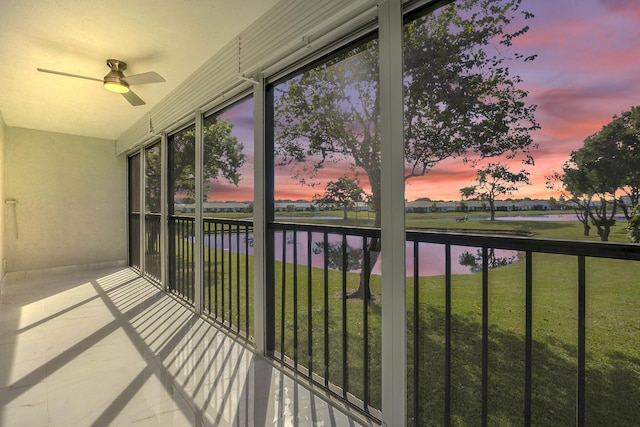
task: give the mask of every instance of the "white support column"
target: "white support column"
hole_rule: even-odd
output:
[[[146,208],[145,203],[146,189],[145,178],[146,158],[144,146],[141,143],[139,147],[140,165],[139,177],[140,187],[139,201],[140,205],[140,232],[139,239],[140,245],[139,249],[140,263],[140,273],[144,276],[146,269],[146,241],[145,237],[146,219]]]
[[[266,213],[265,209],[266,189],[264,180],[265,172],[265,96],[265,85],[264,76],[260,75],[258,84],[254,85],[254,205],[253,214],[254,222],[253,226],[254,250],[254,336],[256,351],[260,354],[265,354],[265,341],[266,337],[265,328],[265,277],[266,273],[265,264],[266,249],[265,245],[266,237]]]
[[[203,117],[201,111],[196,111],[195,122],[195,219],[194,228],[195,226],[194,253],[194,301],[195,311],[201,315],[203,308],[202,293],[203,287],[203,223]]]
[[[388,427],[406,425],[406,312],[404,179],[403,90],[403,39],[402,0],[383,0],[379,4],[380,99],[381,119],[381,191],[382,213],[381,223],[382,247],[382,423]]]
[[[167,135],[164,131],[161,135],[160,145],[161,157],[161,197],[161,270],[161,283],[164,289],[168,290],[168,221],[168,202],[169,198],[167,193],[168,191],[168,152]]]

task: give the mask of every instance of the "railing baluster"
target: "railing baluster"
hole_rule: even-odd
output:
[[[168,260],[169,258],[168,267],[168,288],[171,292],[174,289],[175,279],[175,223],[174,219],[170,217],[168,220],[168,229],[170,242],[169,247]]]
[[[525,265],[526,270],[525,275],[526,297],[525,317],[526,315],[525,326],[525,381],[524,404],[524,409],[525,427],[531,427],[531,421],[532,375],[532,301],[533,274],[532,261],[532,252],[527,250],[526,254]]]
[[[181,273],[181,255],[180,224],[177,218],[174,218],[173,223],[173,232],[171,238],[173,242],[173,255],[172,261],[173,273],[172,278],[171,289],[173,292],[178,293],[179,287],[179,276]]]
[[[488,249],[486,246],[482,248],[482,368],[482,385],[481,408],[481,425],[485,427],[487,426],[488,418],[488,286],[489,282],[488,273]]]
[[[195,220],[191,220],[189,228],[190,234],[189,238],[190,240],[189,246],[190,248],[190,264],[189,287],[189,301],[193,303],[195,300],[195,258],[196,254],[195,247]]]
[[[312,232],[307,230],[307,262],[308,266],[307,271],[307,311],[308,315],[307,322],[308,346],[307,359],[309,377],[312,377],[313,367],[313,350],[312,331],[313,327],[312,318],[312,284],[313,286],[312,277]]]
[[[327,249],[329,244],[328,239],[328,232],[323,232],[323,241],[324,249],[323,253],[324,257],[323,263],[324,272],[323,270],[324,300],[324,372],[324,383],[325,387],[328,387],[329,381],[329,313],[328,285],[329,287],[328,278],[328,258]]]
[[[228,317],[229,326],[231,326],[233,322],[233,269],[232,244],[233,246],[232,237],[233,233],[231,224],[228,224],[228,249],[227,253],[228,269],[228,278],[227,282],[228,294],[228,306],[229,310]]]
[[[219,257],[218,250],[219,252],[218,238],[219,234],[218,227],[218,223],[214,223],[214,276],[213,280],[214,292],[214,305],[215,317],[218,318],[220,314],[219,311],[219,304],[218,302],[219,292],[218,263]]]
[[[221,227],[221,238],[220,263],[220,303],[221,319],[223,324],[227,321],[229,314],[227,308],[227,302],[228,298],[227,291],[227,286],[229,273],[227,266],[227,258],[229,255],[227,248],[229,244],[229,237],[227,233],[226,224],[222,222]]]
[[[186,260],[185,247],[186,249],[184,235],[185,237],[184,222],[181,218],[178,223],[179,225],[179,230],[180,252],[180,279],[178,282],[178,292],[180,295],[184,295],[184,290],[183,288],[185,280],[185,264]]]
[[[241,311],[240,307],[241,295],[240,288],[241,290],[241,281],[242,277],[240,267],[240,228],[237,226],[235,226],[236,234],[236,301],[237,325],[238,333],[241,329]]]
[[[576,423],[578,427],[583,427],[585,424],[586,398],[585,380],[586,362],[586,263],[585,256],[582,255],[578,257],[578,322],[577,357],[577,410]]]
[[[138,260],[140,256],[140,231],[139,227],[140,221],[140,214],[136,213],[130,213],[129,216],[129,265],[139,270],[140,266],[140,261]]]
[[[187,222],[183,219],[182,221],[183,237],[182,241],[184,246],[183,271],[183,280],[181,286],[181,295],[184,299],[187,294],[188,285],[189,269],[189,261],[190,257],[189,248],[189,244],[188,240],[189,236],[189,231]]]
[[[348,376],[347,355],[348,351],[347,334],[347,278],[348,262],[347,243],[346,234],[342,234],[342,239],[342,369],[343,397],[346,397],[348,388]]]
[[[183,290],[185,267],[185,252],[184,229],[184,222],[180,219],[178,220],[179,238],[179,244],[180,248],[179,253],[180,265],[179,274],[180,278],[177,282],[177,290],[178,294],[182,295],[184,294]]]
[[[369,404],[369,321],[368,317],[369,301],[368,296],[370,292],[370,272],[371,274],[370,258],[367,254],[368,240],[367,236],[363,236],[363,260],[364,286],[365,298],[363,298],[363,353],[364,357],[363,364],[363,404],[366,411]]]
[[[419,289],[420,274],[419,269],[419,242],[414,240],[413,245],[413,331],[413,416],[414,426],[419,426],[419,409],[420,395],[419,391],[420,351],[420,318],[419,314],[420,310]]]
[[[285,308],[286,306],[285,302],[286,294],[286,257],[287,253],[286,248],[287,244],[286,239],[286,231],[283,231],[282,236],[282,268],[281,272],[282,276],[281,283],[281,346],[281,359],[284,360],[285,356],[285,330],[286,312]]]
[[[294,229],[292,238],[293,240],[293,245],[292,249],[293,253],[293,334],[294,332],[293,341],[293,348],[294,368],[297,369],[298,365],[298,295],[298,270],[297,231]]]
[[[451,338],[452,330],[451,326],[452,314],[452,281],[451,246],[448,242],[445,246],[445,337],[444,386],[445,390],[444,409],[444,425],[447,426],[451,425],[451,348],[452,342]]]
[[[212,314],[212,289],[211,266],[212,238],[215,240],[215,234],[212,235],[211,224],[212,223],[206,222],[208,241],[206,266],[207,270],[207,274],[206,276],[207,280],[208,310],[209,314]]]
[[[188,261],[189,257],[188,246],[188,231],[186,222],[183,218],[181,221],[181,227],[182,235],[181,242],[183,247],[182,268],[182,278],[180,286],[180,293],[183,298],[186,293],[186,286],[188,278]]]
[[[246,336],[248,339],[250,336],[250,331],[251,327],[250,318],[250,311],[249,309],[250,305],[249,294],[250,290],[249,273],[249,226],[245,224],[245,289],[245,314]]]
[[[157,277],[160,283],[161,282],[162,276],[162,259],[166,256],[163,252],[163,248],[162,244],[163,240],[161,222],[161,218],[159,215],[157,218],[157,241],[156,241],[158,256],[156,265]]]

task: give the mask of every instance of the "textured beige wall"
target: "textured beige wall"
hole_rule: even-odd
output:
[[[20,128],[7,127],[5,133],[4,198],[17,200],[17,205],[5,205],[5,258],[7,262],[7,271],[24,271],[126,260],[126,191],[125,158],[115,156],[115,141]]]

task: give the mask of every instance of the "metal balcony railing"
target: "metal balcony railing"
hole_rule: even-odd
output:
[[[156,214],[146,213],[145,218],[145,276],[157,283],[161,283],[162,278],[161,255],[162,257],[161,220],[161,214]]]
[[[129,213],[129,219],[128,223],[129,231],[128,249],[129,257],[129,265],[139,271],[141,269],[140,248],[140,213]]]
[[[506,394],[511,396],[513,409],[507,418],[525,425],[559,422],[555,415],[546,421],[541,421],[542,400],[555,399],[559,408],[562,393],[573,393],[573,398],[564,396],[564,410],[574,412],[564,416],[562,424],[574,419],[577,426],[585,425],[588,407],[586,399],[587,357],[587,278],[594,271],[587,268],[587,260],[592,258],[633,261],[640,261],[640,247],[628,244],[568,241],[514,237],[407,231],[406,238],[412,248],[407,251],[407,257],[414,260],[410,283],[410,344],[411,400],[409,410],[414,425],[424,425],[424,420],[435,416],[433,407],[427,412],[426,400],[433,399],[425,385],[425,377],[431,374],[424,366],[434,366],[427,362],[421,342],[424,338],[433,337],[433,331],[424,329],[426,316],[433,316],[420,300],[424,283],[421,279],[419,258],[428,245],[440,245],[444,253],[444,289],[442,321],[443,325],[443,339],[441,380],[439,390],[443,393],[437,419],[445,425],[455,424],[454,419],[460,420],[461,393],[460,368],[454,369],[454,363],[460,364],[460,357],[456,363],[456,351],[455,338],[470,337],[460,332],[464,319],[454,311],[456,285],[452,271],[454,261],[452,247],[476,248],[475,273],[479,280],[479,288],[477,304],[480,321],[476,348],[479,352],[475,367],[466,366],[466,376],[468,389],[477,380],[479,387],[475,392],[477,410],[471,412],[479,418],[465,421],[488,426],[498,421],[492,411],[504,411],[496,401]],[[570,294],[574,299],[565,304],[573,323],[562,326],[563,334],[573,337],[565,343],[555,343],[560,348],[572,350],[562,352],[569,362],[561,367],[564,372],[539,373],[553,364],[544,339],[534,339],[534,310],[541,312],[534,304],[534,293],[538,284],[551,278],[560,295]],[[515,317],[522,316],[522,330],[507,336],[490,322],[492,314],[505,307],[503,302],[492,303],[492,292],[501,285],[491,278],[492,267],[503,266],[514,261],[518,268],[512,282],[504,284],[514,296],[510,302]],[[550,391],[552,376],[573,376],[573,384],[561,384],[554,387],[562,392],[555,396],[544,396],[546,387]],[[522,388],[501,391],[495,390],[504,382],[505,372],[523,377],[510,383],[518,383]],[[495,251],[510,251],[518,255],[502,257],[510,262],[496,262]],[[547,266],[552,262],[559,269],[548,271]],[[549,406],[546,415],[555,413],[553,406]],[[534,414],[535,401],[538,405],[538,413]],[[558,308],[549,307],[548,311],[553,312]],[[503,353],[513,356],[510,361]],[[540,324],[548,319],[538,319]],[[633,278],[627,284],[633,286]],[[608,307],[612,312],[617,307]],[[524,301],[518,302],[520,296]]]
[[[640,358],[638,321],[640,260],[640,246],[630,244],[556,240],[520,237],[407,230],[406,235],[406,283],[397,285],[407,296],[407,412],[409,425],[578,425],[610,423],[621,425],[631,422],[623,412],[640,398]],[[266,293],[266,347],[269,355],[369,416],[381,419],[381,316],[382,306],[380,261],[384,253],[379,229],[273,222],[267,228]],[[203,311],[214,321],[250,341],[253,337],[253,222],[205,218],[203,226]],[[169,290],[194,304],[194,218],[175,216],[169,218]],[[147,248],[160,221],[154,216],[146,215]],[[146,258],[147,274],[155,274],[156,263]],[[138,224],[134,215],[130,221],[133,237]]]
[[[171,292],[180,297],[190,304],[194,304],[195,288],[195,249],[194,245],[195,237],[195,218],[180,216],[170,216],[168,220],[169,240],[169,273],[168,288]]]
[[[406,231],[407,276],[408,416],[410,425],[491,425],[502,422],[528,425],[552,423],[584,425],[588,419],[599,420],[595,402],[598,398],[597,385],[592,385],[589,406],[587,402],[587,378],[594,382],[600,374],[588,370],[587,310],[588,290],[597,287],[595,272],[601,265],[591,259],[605,260],[637,272],[640,249],[637,245],[416,231]],[[381,329],[380,260],[379,229],[281,223],[270,223],[269,229],[272,271],[267,278],[267,349],[271,356],[369,415],[379,418],[381,405]],[[639,362],[636,353],[623,355],[626,366],[634,365],[622,379],[631,391],[614,398],[632,405],[639,392],[633,385]],[[547,302],[542,294],[551,281],[561,298]],[[548,316],[562,318],[551,333],[543,328]],[[604,313],[592,313],[596,323],[618,309],[613,305]],[[370,297],[345,297],[357,289]],[[501,318],[506,317],[513,330],[504,331]],[[637,287],[632,278],[620,286]],[[592,359],[600,357],[600,349],[594,348]],[[638,331],[631,339],[638,341]],[[559,348],[556,355],[549,348]]]
[[[204,311],[217,323],[248,339],[253,336],[253,325],[252,321],[253,305],[253,221],[204,218],[203,259],[203,301]]]
[[[267,278],[267,288],[272,291],[267,323],[268,347],[271,356],[296,370],[313,382],[325,388],[367,414],[380,418],[380,374],[381,330],[369,326],[371,316],[380,318],[380,302],[369,298],[343,297],[359,291],[368,296],[372,286],[370,273],[378,253],[377,248],[380,236],[380,230],[367,228],[341,227],[283,223],[271,223],[269,227],[273,248],[273,278]],[[373,286],[379,294],[379,281]]]

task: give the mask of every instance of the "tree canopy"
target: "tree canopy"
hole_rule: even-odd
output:
[[[530,132],[539,127],[534,117],[535,105],[526,104],[527,92],[519,87],[521,78],[511,74],[507,61],[531,61],[535,56],[525,57],[514,51],[514,40],[528,31],[528,27],[510,28],[511,21],[520,14],[526,19],[532,18],[531,14],[520,10],[520,0],[463,0],[455,2],[411,22],[405,26],[404,74],[406,179],[424,175],[441,160],[451,157],[461,157],[472,162],[478,159],[500,156],[514,157],[519,153],[532,163],[530,150],[533,146]],[[373,39],[341,54],[277,86],[275,94],[275,147],[278,164],[290,166],[292,175],[304,183],[309,183],[327,162],[341,162],[356,171],[364,171],[371,187],[373,206],[375,213],[374,226],[380,226],[380,154],[378,64],[377,40]]]
[[[476,184],[472,186],[463,188],[460,191],[463,196],[467,198],[474,196],[481,200],[485,200],[489,202],[490,212],[490,220],[495,220],[495,201],[497,196],[504,195],[510,195],[523,184],[530,184],[529,177],[529,172],[522,170],[518,173],[514,173],[510,171],[508,166],[497,163],[491,163],[477,171]]]
[[[569,201],[579,207],[578,211],[589,218],[603,241],[607,241],[611,226],[615,224],[615,216],[620,207],[629,221],[633,215],[633,209],[638,205],[640,197],[640,107],[633,107],[628,111],[623,111],[620,116],[614,116],[612,121],[603,126],[601,130],[585,139],[583,147],[571,153],[570,160],[563,165],[562,173],[555,173],[554,180],[562,182],[563,189],[569,196]]]
[[[347,220],[347,213],[348,209],[353,207],[357,203],[365,200],[365,194],[357,179],[352,179],[346,176],[344,176],[333,181],[329,181],[326,186],[324,195],[318,194],[314,195],[314,203],[320,206],[332,208],[339,207],[343,209],[344,216],[343,219]]]
[[[528,92],[519,87],[521,79],[512,73],[506,64],[510,61],[530,61],[536,57],[519,55],[515,50],[514,41],[529,30],[528,26],[510,25],[516,17],[532,18],[532,14],[520,10],[521,0],[459,0],[411,21],[404,27],[404,135],[405,179],[424,175],[442,160],[452,157],[460,157],[472,163],[480,159],[505,155],[510,158],[523,153],[526,162],[534,162],[529,150],[534,147],[529,133],[539,127],[534,116],[536,106],[525,103]],[[381,226],[381,181],[379,61],[377,40],[372,38],[329,59],[274,87],[274,147],[277,165],[289,167],[291,175],[305,184],[316,184],[317,173],[329,162],[334,162],[357,173],[364,173],[371,189],[371,199],[374,212],[374,227]],[[379,239],[372,239],[366,254],[372,266],[376,263],[380,248]],[[362,295],[363,275],[356,294]]]
[[[227,120],[212,117],[205,120],[203,126],[203,191],[205,198],[211,188],[211,180],[218,180],[223,179],[237,186],[241,178],[239,170],[246,160],[246,156],[243,151],[244,147],[232,133],[233,125]],[[169,154],[171,171],[169,175],[171,187],[170,192],[175,193],[184,193],[187,199],[195,200],[195,125],[186,129],[171,136]]]

